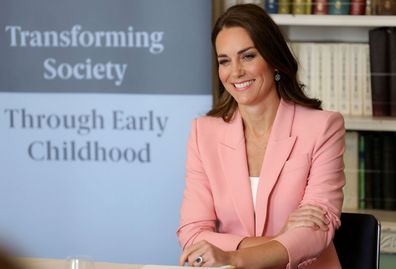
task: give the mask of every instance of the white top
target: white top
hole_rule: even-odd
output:
[[[255,209],[256,203],[256,197],[258,186],[259,181],[259,177],[250,177],[251,189],[253,201],[254,210]]]

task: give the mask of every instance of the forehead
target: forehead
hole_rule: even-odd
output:
[[[228,27],[221,30],[217,36],[215,44],[217,53],[223,52],[227,52],[227,51],[231,52],[234,50],[239,50],[248,47],[255,46],[248,32],[244,28],[240,27]]]

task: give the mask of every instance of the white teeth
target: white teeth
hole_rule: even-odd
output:
[[[252,79],[251,81],[247,81],[242,83],[234,83],[234,86],[237,88],[243,88],[248,86],[252,84],[253,83]]]

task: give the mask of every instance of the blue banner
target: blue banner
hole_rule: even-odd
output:
[[[147,264],[177,264],[180,251],[175,232],[178,225],[179,210],[184,184],[186,142],[192,119],[205,113],[211,105],[211,47],[210,43],[211,1],[189,0],[79,1],[58,1],[40,0],[32,2],[9,0],[2,2],[0,13],[0,150],[0,242],[17,251],[17,255],[61,259],[74,255],[87,255],[98,261]]]

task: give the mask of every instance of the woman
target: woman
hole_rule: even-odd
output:
[[[219,90],[216,103],[206,116],[194,120],[188,144],[186,184],[181,211],[180,226],[177,232],[180,243],[184,250],[180,260],[180,266],[186,262],[193,266],[209,266],[232,265],[243,268],[294,268],[305,265],[309,268],[341,268],[332,241],[335,231],[340,225],[340,214],[343,198],[342,188],[345,183],[345,177],[343,172],[344,130],[343,118],[339,113],[322,111],[320,101],[306,96],[296,78],[298,66],[277,26],[261,8],[254,4],[232,6],[217,20],[212,33],[212,41],[217,55],[219,78],[223,87]]]

